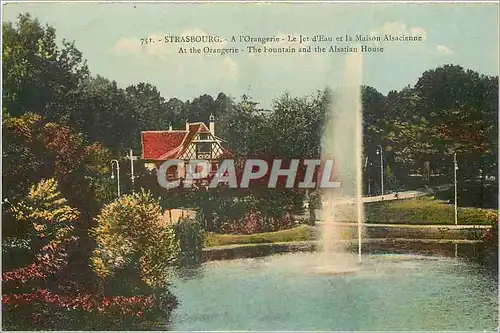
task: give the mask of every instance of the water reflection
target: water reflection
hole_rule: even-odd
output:
[[[493,330],[498,324],[498,284],[489,270],[469,254],[478,254],[480,246],[457,246],[457,259],[454,244],[445,244],[448,256],[436,255],[430,257],[426,255],[384,253],[383,249],[378,248],[365,255],[359,271],[353,274],[343,275],[314,274],[313,253],[291,253],[255,259],[243,259],[209,262],[198,268],[182,270],[181,279],[174,282],[174,292],[182,302],[175,312],[170,329],[177,330],[462,330]]]
[[[203,278],[204,268],[203,270],[203,265],[190,265],[192,266],[180,267],[172,268],[169,272],[169,277],[171,280],[175,280],[182,281],[193,279]]]

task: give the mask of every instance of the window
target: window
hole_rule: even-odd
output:
[[[199,140],[209,140],[210,138],[208,133],[203,133],[199,134]]]
[[[198,153],[210,153],[211,151],[211,143],[198,143],[197,149]]]

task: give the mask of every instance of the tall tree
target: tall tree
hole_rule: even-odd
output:
[[[42,26],[38,20],[34,19],[28,14],[23,14],[18,17],[16,24],[9,22],[3,23],[3,46],[2,50],[3,72],[3,105],[10,115],[20,115],[28,111],[40,114],[48,120],[68,118],[65,107],[65,101],[71,91],[77,87],[88,75],[88,69],[80,51],[78,51],[73,43],[64,40],[59,48],[54,28],[49,26]]]

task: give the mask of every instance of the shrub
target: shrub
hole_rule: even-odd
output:
[[[169,223],[168,219],[163,215],[158,200],[154,199],[150,192],[143,191],[131,195],[125,195],[104,207],[96,219],[97,225],[91,232],[97,243],[92,259],[92,265],[96,273],[105,280],[113,277],[123,279],[134,284],[134,279],[141,281],[153,289],[167,287],[170,267],[200,263],[203,246],[203,228],[197,220],[190,218],[182,218],[173,223]]]
[[[293,228],[295,226],[295,222],[294,221],[293,216],[289,210],[287,210],[283,213],[283,217],[275,217],[273,216],[268,218],[268,222],[269,228],[268,226],[268,231],[275,231]]]
[[[213,211],[214,217],[214,223],[216,227],[216,230],[221,231],[228,228],[228,224],[244,223],[242,220],[247,212],[255,210],[256,200],[253,196],[233,196],[234,192],[230,192],[228,193],[224,192],[219,194]]]
[[[179,251],[177,259],[177,264],[181,265],[181,266],[197,264],[201,262],[204,239],[204,231],[199,221],[191,218],[180,218],[178,222],[173,224],[172,228],[177,242]]]
[[[67,267],[70,258],[69,254],[71,247],[77,238],[73,236],[73,224],[80,215],[76,209],[66,205],[66,201],[58,190],[58,184],[54,179],[43,180],[37,185],[31,187],[25,199],[13,205],[10,210],[17,222],[31,224],[29,246],[34,256],[34,262],[22,267],[3,272],[2,277],[3,293],[2,297],[4,325],[11,329],[43,329],[52,328],[53,321],[45,321],[48,310],[52,316],[60,316],[62,312],[68,317],[72,316],[75,312],[68,312],[69,308],[57,300],[64,299],[69,300],[73,299],[75,289],[79,289],[78,283],[69,279],[63,274]],[[93,295],[87,295],[87,298],[92,299]]]
[[[487,215],[487,219],[492,222],[491,223],[491,228],[485,231],[482,238],[485,242],[491,246],[491,245],[499,247],[498,246],[498,213],[496,212],[488,212]]]
[[[244,217],[238,220],[229,221],[225,223],[221,226],[221,233],[240,234],[248,234],[259,233],[264,231],[264,220],[259,212],[249,212],[244,215]]]
[[[96,218],[97,226],[91,230],[91,235],[95,238],[97,245],[92,257],[92,265],[98,276],[105,280],[122,271],[128,272],[131,279],[134,273],[144,283],[153,288],[165,287],[167,276],[167,267],[172,265],[176,262],[179,251],[173,228],[169,228],[163,219],[159,202],[153,198],[149,192],[142,191],[131,195],[125,195],[104,207]]]
[[[42,180],[35,186],[31,187],[27,196],[25,199],[12,206],[11,211],[16,221],[23,223],[30,223],[32,226],[30,234],[32,249],[34,253],[38,252],[40,247],[54,241],[59,241],[65,238],[73,229],[72,222],[76,221],[80,214],[77,210],[67,205],[67,200],[63,198],[57,188],[59,184],[53,179]]]
[[[291,213],[287,209],[281,217],[275,216],[270,216],[264,217],[260,212],[252,211],[245,214],[243,218],[223,223],[220,230],[222,233],[237,234],[253,234],[257,233],[277,231],[291,228],[295,226]]]
[[[27,113],[23,116],[15,117],[4,115],[3,123],[3,137],[4,141],[2,180],[3,197],[7,197],[12,203],[24,198],[31,185],[37,183],[42,179],[53,178],[58,181],[59,189],[72,205],[85,215],[96,215],[103,203],[112,199],[113,188],[108,176],[110,155],[107,149],[96,143],[87,146],[85,138],[66,125],[48,121],[35,114]],[[3,222],[4,230],[17,237],[21,234],[10,225]],[[91,222],[90,218],[80,222]],[[80,226],[88,229],[88,225]]]
[[[148,328],[160,318],[167,318],[177,304],[176,298],[167,290],[155,295],[146,295],[129,297],[119,296],[108,296],[88,294],[66,295],[54,293],[46,289],[38,289],[30,293],[4,295],[2,299],[3,303],[2,313],[4,326],[12,330],[30,330],[35,329],[50,330],[98,330],[142,328]]]
[[[66,204],[66,199],[62,197],[56,181],[48,179],[31,188],[26,198],[11,207],[12,215],[16,217],[18,222],[27,222],[31,224],[31,249],[35,251],[34,262],[26,266],[3,272],[2,277],[3,292],[2,299],[3,327],[13,330],[62,330],[129,329],[135,326],[139,327],[160,318],[167,318],[178,302],[167,289],[158,289],[152,292],[129,296],[117,295],[106,295],[102,292],[90,292],[77,283],[68,272],[73,268],[69,265],[71,258],[70,253],[77,238],[73,236],[72,224],[79,215],[78,211]]]

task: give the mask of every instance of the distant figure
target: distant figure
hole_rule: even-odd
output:
[[[399,195],[397,191],[394,196],[396,200],[397,199],[399,198]]]

